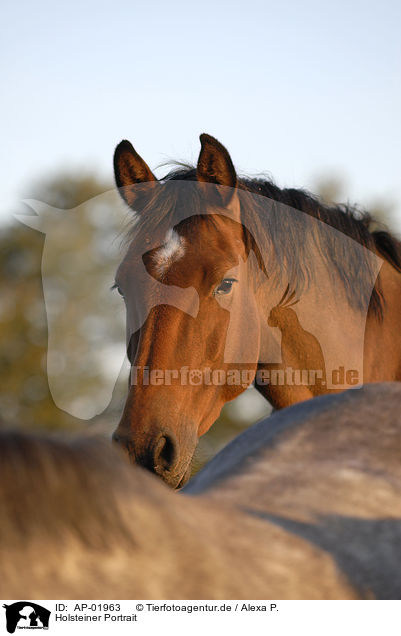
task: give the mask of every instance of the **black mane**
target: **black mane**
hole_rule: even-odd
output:
[[[306,247],[299,238],[309,232],[303,220],[310,216],[332,227],[389,262],[397,271],[401,272],[401,243],[386,229],[372,229],[379,224],[371,215],[355,206],[340,204],[329,206],[307,191],[293,188],[280,188],[268,178],[238,178],[237,186],[240,193],[242,219],[246,236],[248,227],[254,227],[256,217],[258,240],[265,239],[267,244],[273,243],[279,268],[285,270],[292,288],[300,294],[313,277]],[[156,189],[143,206],[145,213],[137,217],[134,231],[152,235],[156,228],[163,229],[177,225],[182,219],[182,208],[190,206],[192,216],[185,223],[191,223],[195,232],[205,209],[201,191],[197,183],[196,168],[179,162],[162,180],[164,187]],[[372,293],[372,278],[371,263],[368,258],[362,264],[360,251],[342,247],[340,254],[336,243],[330,239],[330,233],[324,232],[319,238],[322,257],[334,268],[345,289],[350,303],[356,307],[364,307],[367,298],[375,312],[381,317],[383,300],[378,279]],[[286,225],[283,213],[284,208],[302,211],[305,215],[293,215]],[[178,182],[186,182],[185,201],[181,200]],[[248,233],[249,246],[255,250],[255,241]],[[268,211],[262,202],[270,199]],[[263,268],[265,263],[259,263]]]

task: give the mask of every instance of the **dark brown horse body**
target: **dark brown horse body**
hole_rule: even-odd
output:
[[[267,599],[343,599],[366,598],[400,599],[401,579],[398,556],[401,539],[401,421],[400,416],[401,384],[373,385],[338,395],[326,396],[288,408],[249,429],[221,452],[184,490],[187,496],[174,493],[154,476],[117,455],[104,440],[89,438],[75,441],[2,432],[0,436],[0,559],[2,566],[0,593],[1,598],[126,599]]]
[[[196,169],[180,168],[159,183],[128,141],[120,143],[115,153],[116,183],[126,203],[137,213],[127,253],[117,273],[115,282],[127,305],[127,347],[132,369],[128,398],[114,439],[128,449],[133,460],[161,476],[170,486],[177,487],[186,481],[198,437],[207,431],[218,416],[224,403],[236,397],[252,382],[277,410],[323,393],[337,392],[362,383],[401,380],[401,342],[396,332],[401,310],[401,261],[399,245],[389,233],[369,231],[369,218],[347,208],[327,207],[300,190],[281,190],[269,181],[238,178],[227,150],[211,136],[201,135],[202,148]],[[279,307],[284,288],[296,306]]]

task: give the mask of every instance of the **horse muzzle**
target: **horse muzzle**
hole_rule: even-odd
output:
[[[176,434],[170,430],[162,430],[150,440],[146,443],[141,443],[141,440],[137,440],[131,435],[119,434],[118,428],[112,435],[113,441],[121,446],[128,454],[131,462],[138,464],[157,475],[167,484],[174,489],[182,487],[189,479],[191,472],[191,464],[197,441],[193,444],[190,452],[181,453]]]

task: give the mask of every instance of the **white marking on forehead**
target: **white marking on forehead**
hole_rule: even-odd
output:
[[[167,232],[163,246],[158,249],[153,256],[153,260],[156,266],[157,275],[163,275],[174,262],[183,257],[185,253],[186,245],[185,239],[178,234],[175,230],[170,228]]]

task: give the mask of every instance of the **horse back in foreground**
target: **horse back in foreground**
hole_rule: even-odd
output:
[[[0,531],[0,555],[2,566],[0,594],[3,598],[100,598],[198,599],[253,598],[309,599],[400,598],[401,580],[396,560],[401,539],[401,508],[399,497],[401,481],[399,404],[401,389],[398,385],[373,385],[360,390],[321,398],[286,409],[251,428],[220,453],[185,489],[186,495],[175,493],[147,471],[129,464],[104,441],[91,438],[72,440],[44,436],[34,437],[21,433],[1,433],[0,456],[0,504],[2,512]]]
[[[322,396],[281,411],[251,427],[220,452],[183,490],[189,495],[201,495],[215,501],[231,503],[250,514],[262,518],[327,551],[342,572],[362,596],[378,598],[401,598],[401,579],[398,556],[401,543],[401,505],[399,495],[401,487],[401,387],[399,383],[366,385],[358,390],[350,390],[338,395]]]

